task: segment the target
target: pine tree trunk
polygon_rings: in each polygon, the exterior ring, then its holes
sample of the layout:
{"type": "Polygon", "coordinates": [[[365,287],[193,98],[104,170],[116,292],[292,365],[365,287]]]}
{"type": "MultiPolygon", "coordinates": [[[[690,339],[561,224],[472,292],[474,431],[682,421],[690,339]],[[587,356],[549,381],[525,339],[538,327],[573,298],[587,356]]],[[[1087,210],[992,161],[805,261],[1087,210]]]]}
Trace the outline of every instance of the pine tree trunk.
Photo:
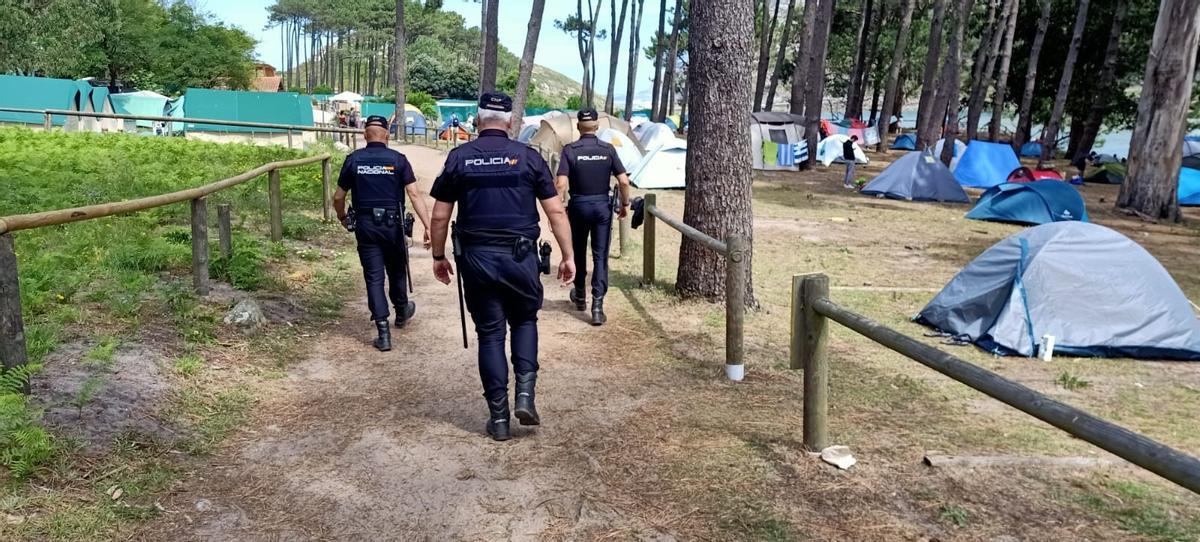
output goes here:
{"type": "Polygon", "coordinates": [[[930,132],[929,125],[934,117],[934,100],[936,96],[939,61],[941,56],[942,30],[947,0],[934,0],[928,44],[923,73],[921,92],[919,100],[917,123],[917,149],[924,149],[932,144],[928,137],[930,132]]]}
{"type": "Polygon", "coordinates": [[[764,105],[765,111],[771,111],[773,107],[779,80],[782,75],[781,71],[786,57],[787,46],[789,45],[790,35],[795,5],[800,0],[789,0],[788,7],[785,18],[785,23],[779,43],[774,69],[772,70],[764,105]]]}
{"type": "Polygon", "coordinates": [[[809,49],[807,95],[805,109],[805,134],[808,146],[809,166],[815,166],[817,159],[817,145],[820,134],[819,128],[822,115],[822,106],[825,84],[825,65],[828,47],[828,42],[836,0],[820,0],[811,44],[809,49]]]}
{"type": "Polygon", "coordinates": [[[619,20],[616,9],[617,2],[614,0],[610,5],[610,13],[612,21],[612,27],[610,35],[611,42],[609,76],[604,108],[605,112],[610,115],[614,114],[615,100],[614,95],[616,87],[616,76],[627,10],[630,0],[622,0],[619,20]]]}
{"type": "Polygon", "coordinates": [[[818,10],[819,0],[805,0],[802,18],[803,23],[798,36],[797,52],[794,58],[792,85],[790,93],[789,106],[790,113],[794,115],[803,115],[806,102],[809,51],[815,26],[815,21],[818,10]]]}
{"type": "Polygon", "coordinates": [[[1001,129],[1011,56],[1019,7],[1020,0],[1012,0],[1010,10],[1006,24],[1006,33],[1000,56],[1000,62],[993,87],[992,104],[993,108],[991,121],[989,127],[989,139],[994,142],[999,140],[1001,129]]]}
{"type": "Polygon", "coordinates": [[[689,90],[686,79],[682,89],[680,105],[680,123],[678,124],[676,132],[680,134],[684,134],[688,123],[687,116],[688,114],[689,90]]]}
{"type": "Polygon", "coordinates": [[[845,116],[861,120],[864,98],[864,91],[863,84],[866,73],[869,69],[871,58],[868,45],[872,32],[878,32],[872,25],[874,18],[873,14],[874,6],[873,0],[864,0],[864,8],[858,43],[858,49],[854,66],[852,70],[848,88],[848,92],[845,116]]]}
{"type": "Polygon", "coordinates": [[[911,27],[912,16],[915,8],[915,0],[903,0],[901,11],[901,19],[886,82],[883,102],[881,108],[882,112],[881,117],[885,129],[880,131],[880,141],[876,148],[878,152],[886,153],[889,147],[890,119],[894,112],[902,109],[902,100],[898,97],[900,71],[903,65],[911,27]]]}
{"type": "Polygon", "coordinates": [[[392,52],[394,57],[391,76],[395,86],[395,114],[394,122],[398,123],[396,133],[398,138],[404,137],[405,131],[406,77],[406,49],[407,37],[405,23],[405,8],[406,0],[395,0],[395,16],[392,52]]]}
{"type": "Polygon", "coordinates": [[[968,140],[978,139],[979,125],[987,94],[988,89],[994,75],[1007,27],[1008,18],[1012,8],[1011,3],[1016,0],[1003,0],[993,23],[988,32],[988,48],[978,69],[973,69],[973,77],[971,91],[968,100],[967,128],[968,140]]]}
{"type": "Polygon", "coordinates": [[[660,12],[658,30],[654,40],[655,52],[655,70],[652,87],[651,121],[660,122],[663,120],[657,116],[658,114],[662,89],[662,82],[664,63],[664,57],[666,53],[664,49],[666,38],[665,33],[666,9],[666,0],[660,0],[660,12]]]}
{"type": "MultiPolygon", "coordinates": [[[[546,0],[533,0],[532,8],[527,27],[526,38],[519,66],[517,86],[513,100],[513,111],[512,136],[515,137],[520,131],[527,102],[538,42],[546,0]]],[[[396,0],[400,2],[404,0],[396,0]]]]}
{"type": "Polygon", "coordinates": [[[644,11],[644,0],[632,0],[634,9],[631,15],[631,24],[629,36],[630,43],[628,57],[626,96],[624,111],[625,120],[630,120],[633,114],[635,88],[637,77],[639,58],[641,54],[640,41],[640,36],[642,20],[642,15],[644,11]]]}
{"type": "Polygon", "coordinates": [[[958,116],[960,105],[961,47],[966,27],[969,21],[975,0],[961,0],[958,4],[956,10],[957,23],[955,32],[952,36],[947,53],[946,68],[943,73],[943,85],[940,91],[938,100],[944,110],[942,126],[949,126],[944,135],[944,144],[940,159],[948,168],[951,163],[955,147],[954,143],[958,136],[959,127],[958,116]]]}
{"type": "Polygon", "coordinates": [[[1197,49],[1200,44],[1200,0],[1162,0],[1160,6],[1146,67],[1136,121],[1131,139],[1126,178],[1121,187],[1117,207],[1129,209],[1148,219],[1180,220],[1177,192],[1182,155],[1181,140],[1187,128],[1187,121],[1196,66],[1197,49]]]}
{"type": "MultiPolygon", "coordinates": [[[[864,119],[864,108],[866,104],[867,88],[878,87],[875,77],[877,69],[879,43],[881,26],[886,6],[882,4],[875,9],[869,28],[870,41],[864,60],[864,67],[855,83],[857,100],[856,106],[853,110],[857,118],[864,119]]],[[[873,109],[878,101],[877,91],[869,111],[871,123],[874,119],[874,113],[873,109]]]]}
{"type": "Polygon", "coordinates": [[[1114,13],[1098,86],[1094,89],[1095,94],[1081,130],[1081,136],[1076,140],[1076,130],[1072,128],[1072,140],[1077,141],[1075,151],[1069,155],[1074,157],[1073,163],[1081,161],[1091,152],[1097,138],[1107,112],[1116,79],[1116,63],[1120,48],[1120,40],[1123,22],[1128,10],[1128,0],[1117,0],[1114,13]]]}
{"type": "Polygon", "coordinates": [[[1032,104],[1036,86],[1038,66],[1041,52],[1048,26],[1052,7],[1051,0],[1039,0],[1040,12],[1033,41],[1031,47],[1022,100],[1019,107],[1017,127],[1013,139],[1013,148],[1018,151],[1023,144],[1032,139],[1032,104]]]}
{"type": "Polygon", "coordinates": [[[1057,150],[1057,141],[1066,102],[1070,89],[1073,72],[1086,25],[1088,11],[1090,0],[1078,0],[1076,16],[1072,37],[1059,84],[1051,115],[1042,136],[1042,151],[1038,164],[1038,168],[1043,168],[1047,162],[1055,157],[1057,150]]]}
{"type": "Polygon", "coordinates": [[[673,108],[673,103],[675,95],[674,81],[676,66],[678,59],[678,51],[679,33],[683,9],[683,0],[676,0],[672,26],[671,42],[669,54],[666,58],[666,71],[664,76],[662,94],[660,98],[660,119],[664,119],[673,108]]]}
{"type": "Polygon", "coordinates": [[[754,90],[754,111],[761,111],[761,105],[765,90],[770,61],[770,52],[772,47],[774,32],[777,24],[780,0],[775,0],[773,13],[768,26],[765,8],[768,3],[764,0],[763,25],[760,40],[756,79],[754,90]]]}
{"type": "MultiPolygon", "coordinates": [[[[715,238],[723,240],[730,235],[740,235],[752,240],[752,198],[751,155],[745,151],[750,145],[750,135],[746,115],[752,100],[753,17],[754,11],[750,0],[726,0],[718,2],[695,2],[691,4],[688,83],[691,114],[689,149],[686,159],[687,183],[685,194],[684,222],[715,238]]],[[[680,295],[718,300],[724,298],[725,280],[725,261],[723,257],[685,237],[680,248],[676,288],[680,295]]],[[[747,280],[746,303],[755,306],[752,282],[747,280]]],[[[746,251],[743,262],[750,269],[752,251],[746,251]]]]}
{"type": "Polygon", "coordinates": [[[486,48],[484,49],[483,64],[481,72],[481,88],[483,92],[495,90],[497,74],[498,42],[498,0],[484,0],[487,5],[486,11],[485,32],[486,48]]]}

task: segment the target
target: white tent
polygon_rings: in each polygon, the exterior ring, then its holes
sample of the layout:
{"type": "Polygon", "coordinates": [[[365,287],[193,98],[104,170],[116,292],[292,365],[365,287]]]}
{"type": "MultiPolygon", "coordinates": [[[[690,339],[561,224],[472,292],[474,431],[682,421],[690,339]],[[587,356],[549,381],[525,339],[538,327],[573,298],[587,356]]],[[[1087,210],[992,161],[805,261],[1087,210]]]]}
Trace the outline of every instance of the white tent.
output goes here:
{"type": "Polygon", "coordinates": [[[640,134],[638,134],[639,140],[643,148],[648,151],[656,147],[673,142],[678,140],[669,126],[663,123],[648,123],[642,125],[640,134]]]}
{"type": "Polygon", "coordinates": [[[640,164],[630,177],[633,185],[643,189],[670,188],[684,188],[686,184],[685,170],[687,146],[686,141],[672,138],[672,140],[648,149],[640,164]]]}
{"type": "MultiPolygon", "coordinates": [[[[844,162],[843,157],[843,143],[849,140],[849,136],[841,134],[833,134],[819,142],[817,146],[817,158],[823,165],[828,166],[834,162],[844,162]]],[[[870,162],[860,146],[855,141],[854,148],[855,161],[859,164],[866,164],[870,162]]]]}
{"type": "Polygon", "coordinates": [[[1183,146],[1183,151],[1182,155],[1185,157],[1191,156],[1200,155],[1200,140],[1189,138],[1185,138],[1182,144],[1183,146]]]}
{"type": "Polygon", "coordinates": [[[636,144],[628,137],[624,134],[611,128],[608,128],[600,131],[597,135],[598,139],[613,145],[624,168],[628,172],[634,171],[640,164],[643,157],[636,144]]]}
{"type": "MultiPolygon", "coordinates": [[[[968,146],[960,140],[956,139],[954,141],[955,150],[953,154],[949,168],[953,172],[956,168],[959,161],[966,151],[968,146]]],[[[940,159],[941,154],[944,148],[945,139],[939,139],[935,145],[934,156],[940,159]]]]}
{"type": "Polygon", "coordinates": [[[637,134],[639,127],[644,125],[650,123],[650,119],[644,115],[634,115],[628,121],[630,125],[635,131],[637,134]]]}
{"type": "Polygon", "coordinates": [[[337,102],[362,102],[364,97],[359,94],[348,91],[344,91],[334,95],[330,99],[330,101],[337,102]]]}

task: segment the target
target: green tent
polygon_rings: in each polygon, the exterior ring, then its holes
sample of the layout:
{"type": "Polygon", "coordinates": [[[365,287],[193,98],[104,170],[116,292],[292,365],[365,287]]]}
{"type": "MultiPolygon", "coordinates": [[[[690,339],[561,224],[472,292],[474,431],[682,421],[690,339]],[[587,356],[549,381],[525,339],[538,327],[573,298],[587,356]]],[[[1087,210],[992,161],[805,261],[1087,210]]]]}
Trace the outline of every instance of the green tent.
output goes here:
{"type": "MultiPolygon", "coordinates": [[[[72,80],[6,75],[0,75],[0,108],[79,110],[82,93],[78,82],[72,80]]],[[[17,123],[43,125],[44,115],[40,113],[25,113],[0,111],[0,123],[17,123]]],[[[55,126],[63,126],[66,122],[66,116],[53,116],[52,121],[55,126]]]]}
{"type": "MultiPolygon", "coordinates": [[[[312,101],[310,96],[287,92],[252,92],[188,88],[184,105],[184,116],[188,118],[224,120],[303,126],[313,126],[312,101]]],[[[190,123],[186,123],[184,128],[189,131],[233,132],[284,132],[284,129],[276,129],[190,123]]]]}
{"type": "MultiPolygon", "coordinates": [[[[130,93],[112,94],[110,97],[115,113],[140,116],[165,116],[169,99],[167,97],[151,91],[140,91],[130,93]]],[[[153,121],[139,119],[136,123],[138,127],[153,127],[153,121]]]]}

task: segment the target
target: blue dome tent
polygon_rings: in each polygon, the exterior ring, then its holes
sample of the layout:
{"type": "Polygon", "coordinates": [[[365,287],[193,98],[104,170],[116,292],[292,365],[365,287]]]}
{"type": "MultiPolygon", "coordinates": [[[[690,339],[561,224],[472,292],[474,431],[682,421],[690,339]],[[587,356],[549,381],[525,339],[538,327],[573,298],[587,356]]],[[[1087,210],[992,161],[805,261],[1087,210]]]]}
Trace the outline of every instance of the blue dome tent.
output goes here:
{"type": "Polygon", "coordinates": [[[1166,270],[1142,247],[1116,231],[1091,223],[1059,222],[1026,229],[995,244],[962,269],[913,320],[1000,355],[1037,356],[1048,335],[1054,337],[1054,353],[1078,356],[1200,360],[1200,325],[1186,297],[1166,270]]]}
{"type": "Polygon", "coordinates": [[[861,194],[916,201],[931,201],[965,203],[970,201],[962,187],[958,184],[950,170],[939,160],[927,152],[912,151],[892,163],[861,190],[861,194]]]}
{"type": "Polygon", "coordinates": [[[1042,144],[1036,141],[1029,141],[1021,146],[1019,153],[1021,157],[1040,157],[1043,151],[1042,144]]]}
{"type": "Polygon", "coordinates": [[[1178,200],[1180,205],[1187,206],[1200,206],[1200,170],[1187,167],[1182,167],[1180,171],[1178,190],[1178,200]]]}
{"type": "Polygon", "coordinates": [[[898,136],[897,136],[890,148],[894,150],[916,150],[916,137],[912,134],[903,134],[898,136]]]}
{"type": "Polygon", "coordinates": [[[1083,199],[1074,187],[1062,181],[1048,180],[1040,180],[1026,183],[1006,183],[990,188],[982,195],[973,209],[967,213],[966,218],[979,220],[1032,225],[1044,224],[1059,221],[1088,221],[1083,199]]]}
{"type": "Polygon", "coordinates": [[[989,188],[1005,182],[1010,172],[1022,166],[1010,145],[976,140],[972,140],[954,170],[955,176],[961,185],[969,187],[989,188]]]}

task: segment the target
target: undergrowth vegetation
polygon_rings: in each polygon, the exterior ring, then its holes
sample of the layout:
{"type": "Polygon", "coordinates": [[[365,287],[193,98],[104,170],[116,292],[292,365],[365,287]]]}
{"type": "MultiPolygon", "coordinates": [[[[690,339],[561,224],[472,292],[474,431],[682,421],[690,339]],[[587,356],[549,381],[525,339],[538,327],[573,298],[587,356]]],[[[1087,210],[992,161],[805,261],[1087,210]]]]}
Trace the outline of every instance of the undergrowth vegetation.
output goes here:
{"type": "MultiPolygon", "coordinates": [[[[173,477],[173,468],[162,463],[163,451],[173,449],[203,455],[241,420],[254,397],[243,384],[216,385],[205,379],[207,349],[219,348],[225,306],[198,298],[192,291],[190,211],[186,202],[135,213],[12,233],[19,267],[20,291],[30,362],[27,368],[0,373],[0,466],[0,480],[11,479],[0,499],[0,511],[17,518],[36,517],[15,532],[53,539],[85,539],[97,536],[121,522],[157,514],[152,500],[137,506],[129,504],[146,477],[163,479],[149,485],[157,488],[173,477]],[[177,379],[162,416],[184,430],[184,439],[167,447],[133,436],[104,457],[123,472],[104,483],[124,485],[122,501],[102,492],[90,501],[24,492],[17,480],[40,477],[39,484],[61,488],[64,497],[91,483],[73,458],[80,444],[44,428],[42,408],[65,407],[77,411],[79,423],[88,423],[85,412],[106,386],[106,377],[118,371],[122,349],[149,348],[165,356],[163,378],[177,379]],[[45,406],[22,390],[59,348],[88,373],[69,399],[45,406]]],[[[0,198],[0,217],[138,198],[204,185],[271,162],[306,156],[307,152],[275,147],[209,143],[172,138],[38,132],[5,127],[0,132],[0,178],[5,179],[5,197],[0,198]]],[[[285,215],[284,243],[267,242],[268,204],[266,176],[207,197],[210,217],[210,276],[238,290],[293,296],[312,303],[312,313],[320,318],[336,316],[335,293],[348,275],[344,265],[333,271],[334,280],[294,286],[281,277],[294,260],[313,265],[288,244],[313,239],[334,228],[318,220],[321,197],[320,163],[281,171],[285,215]],[[228,202],[232,207],[233,253],[223,259],[217,249],[216,205],[228,202]]],[[[326,253],[305,247],[302,252],[323,258],[326,253]]],[[[8,531],[0,524],[0,539],[8,531]]]]}

